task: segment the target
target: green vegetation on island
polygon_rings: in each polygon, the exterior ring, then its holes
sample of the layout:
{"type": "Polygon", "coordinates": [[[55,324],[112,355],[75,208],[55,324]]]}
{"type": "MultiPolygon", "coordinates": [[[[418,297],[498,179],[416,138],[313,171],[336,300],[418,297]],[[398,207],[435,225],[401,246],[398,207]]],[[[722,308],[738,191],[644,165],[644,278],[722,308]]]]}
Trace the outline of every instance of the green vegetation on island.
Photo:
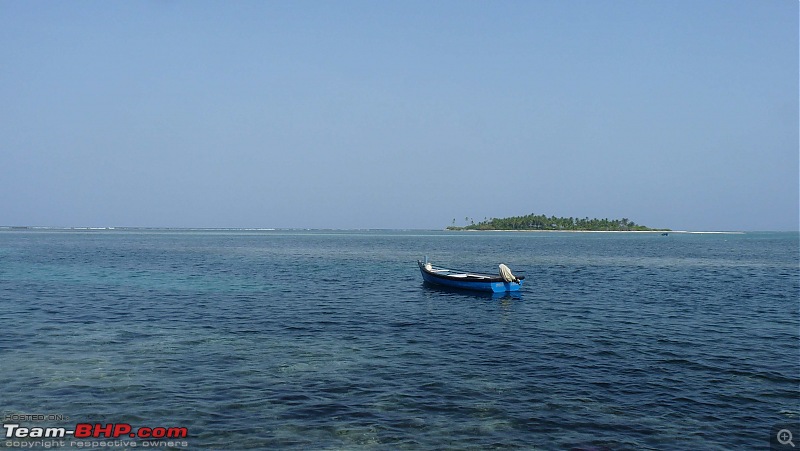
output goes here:
{"type": "Polygon", "coordinates": [[[637,224],[627,218],[608,220],[610,219],[599,219],[563,217],[529,214],[530,215],[501,218],[492,218],[476,223],[471,218],[464,218],[468,225],[462,226],[455,226],[456,219],[453,220],[453,225],[447,227],[448,230],[538,230],[561,231],[667,231],[671,229],[655,229],[637,224]]]}

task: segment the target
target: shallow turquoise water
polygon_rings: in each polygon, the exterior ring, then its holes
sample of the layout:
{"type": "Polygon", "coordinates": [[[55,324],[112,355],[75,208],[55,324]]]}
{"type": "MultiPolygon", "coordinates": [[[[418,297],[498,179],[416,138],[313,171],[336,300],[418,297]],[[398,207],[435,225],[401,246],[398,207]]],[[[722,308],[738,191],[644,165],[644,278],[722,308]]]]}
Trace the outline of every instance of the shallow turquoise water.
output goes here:
{"type": "Polygon", "coordinates": [[[800,269],[797,233],[753,233],[741,235],[533,233],[254,231],[5,231],[0,231],[0,408],[5,413],[66,414],[71,421],[188,427],[190,449],[649,449],[768,448],[771,427],[797,421],[800,414],[800,269]],[[422,284],[415,261],[426,254],[438,265],[493,271],[501,261],[528,277],[520,297],[496,297],[433,289],[422,284]]]}

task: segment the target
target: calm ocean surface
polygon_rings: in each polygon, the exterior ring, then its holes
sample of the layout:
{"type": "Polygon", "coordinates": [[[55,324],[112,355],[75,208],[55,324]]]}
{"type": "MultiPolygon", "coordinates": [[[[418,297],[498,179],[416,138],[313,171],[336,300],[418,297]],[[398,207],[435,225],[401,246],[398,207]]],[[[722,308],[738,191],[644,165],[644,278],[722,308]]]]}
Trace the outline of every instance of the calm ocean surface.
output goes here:
{"type": "Polygon", "coordinates": [[[5,230],[0,231],[0,408],[3,414],[63,414],[70,418],[52,425],[70,427],[82,422],[189,428],[189,449],[437,450],[442,449],[769,449],[770,431],[775,425],[800,422],[800,265],[797,233],[700,234],[480,233],[429,231],[143,231],[5,230]],[[493,296],[439,290],[424,286],[415,261],[426,255],[440,265],[495,272],[499,262],[528,277],[519,297],[493,296]]]}

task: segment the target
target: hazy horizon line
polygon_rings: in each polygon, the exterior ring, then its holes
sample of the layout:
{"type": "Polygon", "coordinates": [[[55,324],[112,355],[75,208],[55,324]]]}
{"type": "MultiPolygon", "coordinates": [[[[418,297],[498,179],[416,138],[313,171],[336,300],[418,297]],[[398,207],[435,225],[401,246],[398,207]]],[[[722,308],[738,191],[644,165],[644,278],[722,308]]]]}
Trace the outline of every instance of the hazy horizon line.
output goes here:
{"type": "Polygon", "coordinates": [[[47,226],[25,225],[0,225],[0,231],[44,230],[63,231],[110,231],[143,230],[200,231],[250,231],[254,232],[283,231],[435,231],[458,232],[518,232],[541,233],[663,233],[704,234],[733,234],[756,233],[800,233],[800,230],[693,230],[689,229],[683,230],[656,230],[642,231],[620,230],[503,230],[499,229],[485,230],[449,230],[445,227],[439,228],[427,228],[403,227],[399,228],[383,227],[197,227],[175,226],[107,226],[103,227],[93,226],[47,226]]]}

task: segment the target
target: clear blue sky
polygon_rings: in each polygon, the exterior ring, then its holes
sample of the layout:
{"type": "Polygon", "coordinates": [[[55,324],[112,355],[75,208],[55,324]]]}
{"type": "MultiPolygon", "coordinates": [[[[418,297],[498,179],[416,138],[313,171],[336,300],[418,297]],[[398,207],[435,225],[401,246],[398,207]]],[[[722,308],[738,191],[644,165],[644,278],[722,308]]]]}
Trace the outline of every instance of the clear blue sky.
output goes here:
{"type": "Polygon", "coordinates": [[[630,219],[649,226],[696,230],[798,230],[798,197],[798,2],[793,0],[339,1],[0,1],[0,225],[73,226],[386,228],[442,228],[457,220],[530,214],[630,219]]]}

